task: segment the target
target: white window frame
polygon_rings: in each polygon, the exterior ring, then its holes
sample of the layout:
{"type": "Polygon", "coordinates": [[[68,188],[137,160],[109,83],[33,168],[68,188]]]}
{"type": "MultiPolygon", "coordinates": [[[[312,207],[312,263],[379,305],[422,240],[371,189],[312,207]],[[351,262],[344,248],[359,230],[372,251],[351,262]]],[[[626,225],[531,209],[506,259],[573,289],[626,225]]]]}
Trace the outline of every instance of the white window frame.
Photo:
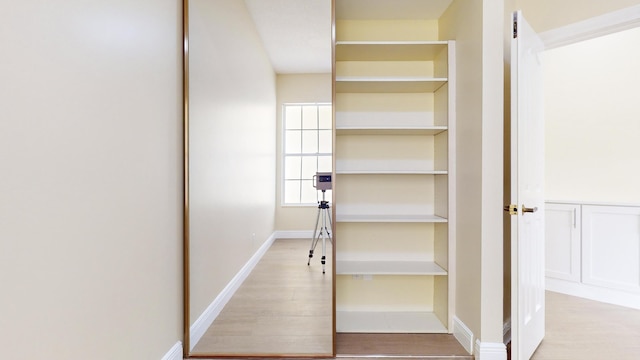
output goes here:
{"type": "MultiPolygon", "coordinates": [[[[314,106],[318,108],[322,106],[331,106],[332,103],[320,102],[318,103],[284,103],[282,106],[282,117],[281,121],[282,127],[281,175],[281,180],[280,184],[281,190],[281,206],[318,206],[318,201],[322,200],[322,195],[321,191],[316,191],[316,198],[314,202],[302,202],[303,194],[302,188],[300,189],[299,202],[286,202],[287,197],[285,191],[287,180],[300,180],[300,186],[302,187],[304,182],[312,179],[302,178],[302,167],[299,178],[286,178],[287,171],[286,170],[287,157],[313,157],[317,158],[322,157],[332,157],[332,152],[300,153],[287,153],[287,130],[286,121],[287,107],[294,106],[301,106],[301,112],[303,107],[314,106]]],[[[317,125],[315,129],[300,129],[301,133],[304,131],[316,131],[319,138],[321,130],[332,130],[332,124],[327,128],[319,128],[319,116],[315,120],[317,125]]],[[[331,189],[326,192],[326,199],[331,199],[331,189]]],[[[319,108],[316,114],[320,114],[319,108]]]]}

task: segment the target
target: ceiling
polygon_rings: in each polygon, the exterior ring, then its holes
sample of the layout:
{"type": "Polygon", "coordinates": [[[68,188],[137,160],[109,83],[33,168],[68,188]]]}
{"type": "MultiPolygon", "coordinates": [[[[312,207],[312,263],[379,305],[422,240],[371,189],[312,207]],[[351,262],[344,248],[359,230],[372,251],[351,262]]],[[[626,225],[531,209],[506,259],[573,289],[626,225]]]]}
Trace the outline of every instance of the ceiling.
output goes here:
{"type": "MultiPolygon", "coordinates": [[[[268,54],[275,72],[280,74],[295,73],[331,73],[331,0],[244,0],[268,54]]],[[[341,19],[404,19],[439,18],[453,0],[382,0],[335,0],[337,13],[341,19]],[[388,7],[391,2],[394,7],[388,7]]]]}
{"type": "Polygon", "coordinates": [[[244,0],[253,19],[276,73],[331,73],[331,0],[244,0]]]}

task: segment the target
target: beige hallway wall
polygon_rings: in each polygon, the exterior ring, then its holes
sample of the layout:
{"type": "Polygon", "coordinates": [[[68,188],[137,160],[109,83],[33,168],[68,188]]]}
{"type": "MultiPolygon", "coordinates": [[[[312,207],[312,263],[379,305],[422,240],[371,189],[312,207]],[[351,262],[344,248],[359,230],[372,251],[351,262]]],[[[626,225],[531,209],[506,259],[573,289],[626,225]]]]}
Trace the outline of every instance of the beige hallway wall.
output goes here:
{"type": "Polygon", "coordinates": [[[190,285],[190,325],[196,320],[274,231],[275,206],[276,122],[276,77],[262,43],[244,2],[235,0],[191,0],[190,5],[190,93],[190,285]]]}
{"type": "Polygon", "coordinates": [[[182,210],[181,102],[181,1],[171,0],[110,1],[61,1],[28,0],[2,3],[0,16],[0,162],[0,346],[3,359],[161,359],[181,338],[181,265],[182,210]]]}

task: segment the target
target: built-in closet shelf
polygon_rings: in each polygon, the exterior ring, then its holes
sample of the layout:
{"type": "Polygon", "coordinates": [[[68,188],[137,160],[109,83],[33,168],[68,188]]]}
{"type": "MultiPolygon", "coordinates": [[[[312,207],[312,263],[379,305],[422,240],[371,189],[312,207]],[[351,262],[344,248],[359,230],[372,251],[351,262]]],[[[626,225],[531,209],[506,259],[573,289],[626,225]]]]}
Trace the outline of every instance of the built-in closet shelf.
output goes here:
{"type": "Polygon", "coordinates": [[[413,160],[401,159],[403,160],[375,159],[340,159],[335,161],[336,174],[341,175],[352,175],[367,174],[374,175],[378,174],[383,175],[387,174],[391,175],[395,174],[400,175],[408,174],[423,175],[447,175],[447,169],[434,169],[433,161],[413,160]]]}
{"type": "Polygon", "coordinates": [[[448,130],[447,124],[439,124],[434,122],[434,111],[343,111],[336,111],[336,122],[335,126],[337,135],[436,135],[448,130]]]}
{"type": "Polygon", "coordinates": [[[401,170],[395,170],[373,169],[336,169],[336,174],[341,175],[446,175],[449,173],[445,170],[415,170],[411,169],[401,170]]]}
{"type": "Polygon", "coordinates": [[[432,60],[447,47],[447,41],[336,41],[336,61],[413,61],[417,59],[426,60],[432,60]]]}
{"type": "Polygon", "coordinates": [[[339,135],[436,135],[447,130],[447,126],[427,127],[396,127],[390,126],[388,127],[336,127],[336,134],[339,135]]]}
{"type": "Polygon", "coordinates": [[[336,262],[336,273],[339,275],[440,275],[438,276],[447,275],[447,271],[434,262],[430,261],[402,260],[340,260],[339,258],[336,262]]]}
{"type": "Polygon", "coordinates": [[[338,222],[371,223],[376,222],[401,223],[445,223],[449,221],[446,218],[434,215],[414,214],[342,214],[337,211],[336,220],[338,222]]]}
{"type": "Polygon", "coordinates": [[[448,333],[447,329],[433,312],[423,311],[350,311],[337,309],[336,314],[336,332],[352,332],[357,333],[361,332],[376,333],[448,333]]]}
{"type": "Polygon", "coordinates": [[[336,77],[335,90],[338,93],[430,93],[437,90],[447,82],[447,78],[411,77],[367,77],[345,76],[336,77]]]}

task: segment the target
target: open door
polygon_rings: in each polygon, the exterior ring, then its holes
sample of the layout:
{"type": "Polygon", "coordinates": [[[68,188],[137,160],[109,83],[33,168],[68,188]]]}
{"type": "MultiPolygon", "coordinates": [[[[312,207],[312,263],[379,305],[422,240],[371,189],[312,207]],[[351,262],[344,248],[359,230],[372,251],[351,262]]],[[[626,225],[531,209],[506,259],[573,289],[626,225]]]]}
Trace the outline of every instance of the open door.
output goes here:
{"type": "Polygon", "coordinates": [[[511,348],[513,360],[528,360],[540,344],[545,334],[544,233],[544,127],[542,100],[542,71],[539,54],[544,44],[518,11],[513,14],[513,36],[511,48],[511,205],[506,208],[511,214],[511,253],[512,302],[511,306],[512,318],[512,343],[511,348]]]}

